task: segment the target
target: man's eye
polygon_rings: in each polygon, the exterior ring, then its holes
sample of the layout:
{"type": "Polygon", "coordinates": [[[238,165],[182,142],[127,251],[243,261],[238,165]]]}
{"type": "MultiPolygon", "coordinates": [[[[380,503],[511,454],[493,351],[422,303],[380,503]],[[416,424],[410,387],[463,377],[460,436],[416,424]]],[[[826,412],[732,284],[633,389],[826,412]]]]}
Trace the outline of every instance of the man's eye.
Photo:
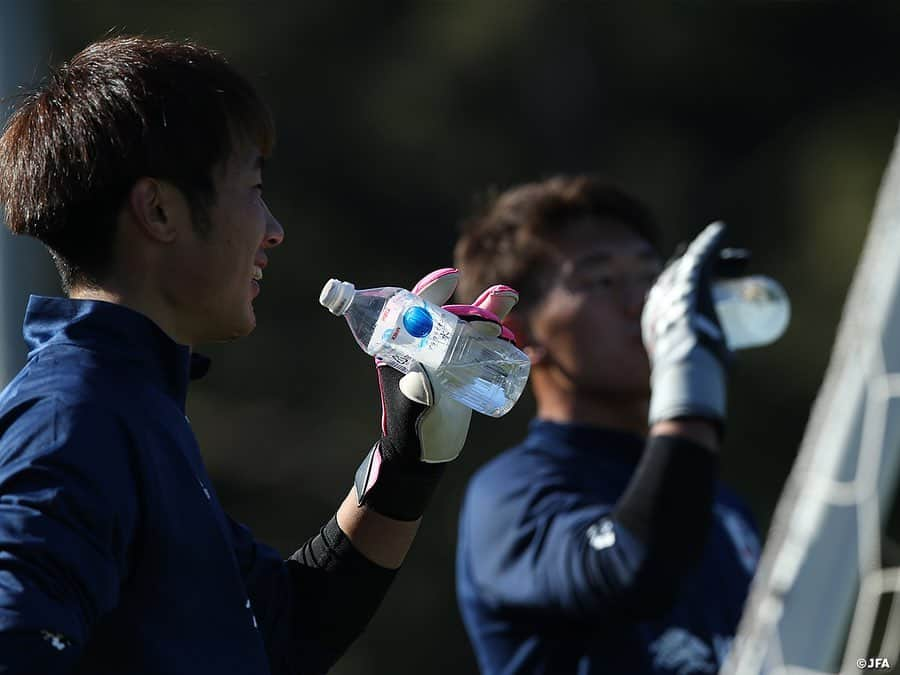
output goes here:
{"type": "Polygon", "coordinates": [[[614,281],[613,277],[609,276],[597,276],[589,279],[587,285],[593,288],[608,288],[613,287],[614,281]]]}

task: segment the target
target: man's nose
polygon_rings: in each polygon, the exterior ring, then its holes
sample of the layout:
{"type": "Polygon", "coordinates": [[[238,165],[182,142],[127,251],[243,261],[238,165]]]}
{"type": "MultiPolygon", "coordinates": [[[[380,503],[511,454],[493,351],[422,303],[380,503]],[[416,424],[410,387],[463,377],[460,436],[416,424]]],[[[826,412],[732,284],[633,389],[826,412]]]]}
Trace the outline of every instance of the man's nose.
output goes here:
{"type": "Polygon", "coordinates": [[[272,214],[266,204],[266,229],[264,243],[264,248],[272,248],[281,244],[284,238],[284,230],[280,223],[272,214]]]}

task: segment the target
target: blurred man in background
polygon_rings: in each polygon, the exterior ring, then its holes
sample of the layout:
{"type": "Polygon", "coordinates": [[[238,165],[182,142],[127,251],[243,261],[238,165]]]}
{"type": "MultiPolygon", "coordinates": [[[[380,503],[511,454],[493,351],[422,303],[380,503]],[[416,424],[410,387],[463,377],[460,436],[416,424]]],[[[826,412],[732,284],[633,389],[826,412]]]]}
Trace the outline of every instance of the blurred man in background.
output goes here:
{"type": "MultiPolygon", "coordinates": [[[[30,350],[27,364],[0,395],[0,670],[7,675],[79,673],[289,674],[325,672],[360,633],[380,603],[414,537],[423,512],[447,462],[457,457],[468,430],[469,410],[440,395],[419,366],[405,376],[381,365],[382,434],[361,464],[354,486],[331,520],[286,561],[223,513],[184,411],[189,379],[202,376],[209,364],[191,350],[195,344],[247,336],[256,324],[253,306],[270,252],[285,236],[262,198],[262,165],[275,137],[271,118],[253,88],[220,55],[195,44],[125,36],[94,43],[54,71],[44,86],[23,101],[0,137],[0,196],[11,231],[36,237],[50,248],[68,298],[30,298],[23,331],[30,350]]],[[[478,317],[478,330],[499,337],[499,321],[517,300],[514,290],[488,288],[477,305],[452,310],[464,318],[478,317]]],[[[428,275],[413,290],[432,302],[444,303],[456,288],[457,272],[448,268],[428,275]]],[[[298,428],[298,452],[327,452],[329,448],[306,448],[298,428]]]]}
{"type": "Polygon", "coordinates": [[[660,232],[644,204],[617,189],[587,177],[557,178],[505,191],[469,222],[456,249],[456,260],[465,281],[459,296],[472,298],[477,286],[500,277],[520,289],[523,301],[505,321],[531,359],[537,414],[523,442],[489,462],[471,480],[461,515],[457,559],[457,598],[482,671],[486,674],[717,673],[736,630],[758,554],[758,542],[744,505],[716,481],[716,466],[726,414],[726,365],[729,355],[712,303],[710,283],[722,236],[721,225],[710,226],[661,274],[660,232]]]}

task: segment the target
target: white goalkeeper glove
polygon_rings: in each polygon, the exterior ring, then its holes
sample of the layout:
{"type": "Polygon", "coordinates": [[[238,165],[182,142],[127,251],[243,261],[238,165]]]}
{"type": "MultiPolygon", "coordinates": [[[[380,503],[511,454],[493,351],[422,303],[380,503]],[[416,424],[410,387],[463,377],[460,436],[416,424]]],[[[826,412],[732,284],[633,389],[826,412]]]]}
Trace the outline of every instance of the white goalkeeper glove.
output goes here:
{"type": "Polygon", "coordinates": [[[649,420],[651,426],[657,422],[676,418],[695,417],[708,419],[722,426],[726,412],[726,368],[730,355],[715,309],[712,296],[712,278],[718,264],[720,244],[726,226],[720,222],[714,222],[701,232],[681,256],[669,263],[649,292],[641,318],[643,340],[651,362],[651,394],[649,420]]]}

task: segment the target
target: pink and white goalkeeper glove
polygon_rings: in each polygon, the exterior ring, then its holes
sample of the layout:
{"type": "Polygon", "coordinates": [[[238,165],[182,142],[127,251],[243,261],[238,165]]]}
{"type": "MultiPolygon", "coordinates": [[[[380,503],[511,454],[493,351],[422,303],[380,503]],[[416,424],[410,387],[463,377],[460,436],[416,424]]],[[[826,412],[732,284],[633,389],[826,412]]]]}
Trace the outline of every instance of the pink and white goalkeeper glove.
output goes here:
{"type": "MultiPolygon", "coordinates": [[[[429,369],[417,363],[405,374],[378,362],[377,371],[382,403],[382,434],[358,469],[355,483],[359,502],[387,516],[401,520],[415,520],[421,516],[448,462],[456,458],[461,451],[468,431],[472,411],[442,392],[429,375],[429,369]]],[[[485,290],[472,305],[445,305],[444,309],[469,322],[474,329],[489,337],[513,341],[513,334],[500,324],[518,300],[518,293],[510,287],[498,285],[485,290]]],[[[428,274],[415,285],[411,291],[432,304],[441,305],[451,297],[457,286],[459,274],[454,268],[444,268],[428,274]]]]}

